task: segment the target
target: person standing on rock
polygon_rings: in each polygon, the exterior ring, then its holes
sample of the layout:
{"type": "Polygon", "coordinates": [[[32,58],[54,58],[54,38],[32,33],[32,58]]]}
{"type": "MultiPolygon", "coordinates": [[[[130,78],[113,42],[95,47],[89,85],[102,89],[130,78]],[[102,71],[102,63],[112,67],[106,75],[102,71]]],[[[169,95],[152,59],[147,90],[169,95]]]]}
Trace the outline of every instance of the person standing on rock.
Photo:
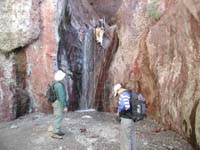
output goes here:
{"type": "MultiPolygon", "coordinates": [[[[55,73],[54,77],[55,81],[54,88],[56,92],[57,96],[57,100],[56,101],[52,103],[54,117],[52,133],[51,137],[54,138],[58,139],[62,139],[64,134],[60,129],[61,127],[61,123],[63,119],[64,113],[68,111],[68,105],[67,107],[68,98],[67,96],[65,87],[63,83],[62,82],[66,75],[67,74],[60,70],[59,70],[55,73]]],[[[50,132],[50,129],[49,130],[50,132]]]]}
{"type": "Polygon", "coordinates": [[[114,85],[114,96],[120,95],[119,96],[118,101],[117,118],[120,118],[120,150],[136,150],[136,139],[134,123],[131,116],[131,110],[130,101],[131,95],[129,91],[127,89],[123,88],[121,84],[118,84],[114,85]]]}

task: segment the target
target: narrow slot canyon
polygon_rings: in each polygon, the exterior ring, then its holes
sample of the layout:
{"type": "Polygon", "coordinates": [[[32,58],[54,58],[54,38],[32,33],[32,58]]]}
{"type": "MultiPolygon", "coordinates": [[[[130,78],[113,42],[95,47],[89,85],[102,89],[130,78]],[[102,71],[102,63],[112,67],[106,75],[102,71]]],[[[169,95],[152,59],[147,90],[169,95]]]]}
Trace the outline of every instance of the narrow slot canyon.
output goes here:
{"type": "MultiPolygon", "coordinates": [[[[78,149],[93,150],[98,149],[111,150],[119,149],[119,139],[118,132],[119,126],[114,119],[118,106],[118,97],[114,97],[113,86],[119,83],[129,90],[136,90],[144,96],[147,107],[147,118],[136,124],[137,145],[138,149],[169,149],[200,150],[200,122],[199,118],[200,112],[200,43],[200,2],[196,0],[150,0],[146,1],[132,0],[75,0],[55,0],[51,1],[45,0],[24,0],[12,2],[3,0],[0,4],[0,111],[0,133],[6,134],[6,138],[0,137],[0,149],[11,150],[15,145],[4,145],[10,137],[7,133],[11,127],[11,135],[31,126],[31,132],[24,133],[33,135],[26,140],[33,140],[34,144],[39,143],[40,147],[34,147],[41,149],[51,141],[49,137],[46,144],[41,146],[48,134],[44,132],[53,118],[52,116],[53,108],[46,98],[47,85],[54,81],[54,75],[57,70],[61,70],[66,73],[66,77],[63,81],[68,99],[68,112],[64,118],[65,130],[72,138],[69,142],[69,148],[61,142],[60,148],[50,144],[47,149],[76,149],[73,144],[74,140],[78,149]],[[37,142],[36,129],[41,130],[40,137],[37,142]],[[171,141],[167,143],[167,138],[175,139],[171,141]],[[92,123],[97,124],[95,128],[92,123]],[[89,117],[93,122],[89,122],[89,117]],[[113,139],[108,142],[108,138],[113,139]],[[98,146],[98,141],[102,144],[98,146]],[[148,131],[152,134],[147,135],[148,131]],[[145,128],[143,133],[142,128],[145,128]]],[[[27,143],[14,141],[18,150],[19,145],[27,143]]]]}

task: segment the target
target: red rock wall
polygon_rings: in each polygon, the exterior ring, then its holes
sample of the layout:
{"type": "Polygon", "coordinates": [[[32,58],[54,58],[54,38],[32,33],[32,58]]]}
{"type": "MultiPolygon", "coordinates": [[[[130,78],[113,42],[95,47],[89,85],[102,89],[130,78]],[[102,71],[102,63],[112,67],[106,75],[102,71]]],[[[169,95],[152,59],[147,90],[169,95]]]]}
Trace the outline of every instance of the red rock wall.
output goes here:
{"type": "Polygon", "coordinates": [[[35,112],[36,111],[48,112],[52,109],[51,108],[45,96],[47,85],[53,81],[54,70],[56,70],[56,52],[58,43],[57,39],[59,19],[60,13],[64,7],[64,2],[60,1],[60,3],[56,1],[52,2],[51,2],[47,0],[41,2],[40,7],[41,27],[42,28],[39,39],[38,40],[34,42],[26,48],[27,62],[27,66],[28,68],[27,73],[28,75],[26,81],[27,79],[27,88],[32,99],[32,106],[35,112]]]}
{"type": "MultiPolygon", "coordinates": [[[[199,23],[200,11],[200,2],[197,0],[181,0],[177,1],[169,0],[161,0],[153,4],[153,0],[148,1],[130,0],[126,0],[121,3],[116,12],[109,10],[108,13],[115,21],[118,27],[118,34],[120,42],[119,47],[110,68],[110,73],[107,80],[112,82],[113,84],[119,82],[124,84],[129,88],[137,88],[138,85],[141,91],[145,97],[148,104],[148,113],[156,117],[158,121],[162,122],[190,139],[191,143],[198,148],[200,136],[199,114],[199,105],[200,95],[199,86],[200,82],[199,55],[200,21],[199,23]]],[[[103,16],[107,14],[105,8],[101,5],[105,4],[98,1],[89,1],[93,3],[95,10],[103,16]],[[98,6],[103,8],[95,8],[98,6]]],[[[111,100],[115,106],[115,101],[111,100]]],[[[111,1],[108,5],[112,6],[111,1]]]]}
{"type": "MultiPolygon", "coordinates": [[[[143,1],[138,0],[114,1],[95,1],[89,0],[90,4],[102,18],[104,15],[108,23],[113,24],[117,24],[117,31],[119,39],[119,47],[111,62],[105,62],[106,68],[99,72],[95,77],[97,80],[96,95],[101,94],[97,92],[101,86],[108,89],[110,94],[95,102],[97,103],[101,102],[104,110],[114,111],[115,107],[111,91],[114,84],[120,82],[131,88],[140,87],[140,90],[145,97],[148,104],[148,113],[156,117],[158,121],[170,126],[173,129],[184,135],[190,140],[192,144],[198,148],[200,136],[200,119],[199,121],[200,107],[199,103],[200,97],[199,85],[200,83],[200,68],[199,70],[200,48],[199,42],[200,36],[200,4],[199,0],[161,0],[156,3],[153,9],[149,10],[149,6],[152,6],[153,0],[143,1]],[[110,68],[106,65],[110,63],[110,68]],[[99,83],[102,81],[106,83],[99,83]]],[[[39,10],[34,6],[34,10],[37,10],[38,14],[41,18],[40,23],[40,27],[41,31],[38,40],[32,41],[37,38],[38,32],[30,37],[32,43],[24,48],[27,60],[26,89],[30,95],[33,109],[45,112],[49,111],[50,107],[47,102],[44,96],[46,89],[48,83],[53,80],[53,74],[56,69],[56,54],[58,47],[58,28],[64,4],[64,1],[52,1],[44,0],[37,4],[39,10]]],[[[9,82],[6,79],[16,82],[16,76],[15,67],[12,65],[16,63],[13,56],[6,58],[4,54],[0,58],[2,63],[0,66],[0,91],[0,118],[12,118],[16,116],[13,111],[15,101],[13,92],[9,82]]],[[[78,27],[91,21],[91,17],[85,9],[83,10],[85,19],[81,18],[77,11],[75,11],[72,20],[72,26],[78,27]]],[[[82,3],[75,5],[74,1],[69,1],[73,9],[87,7],[92,8],[82,3]]],[[[30,40],[29,41],[19,45],[22,46],[28,44],[30,40]]],[[[101,89],[102,94],[106,91],[101,89]]]]}
{"type": "Polygon", "coordinates": [[[120,46],[110,69],[110,78],[114,83],[121,82],[132,88],[137,84],[141,87],[140,91],[144,94],[148,104],[148,113],[154,115],[157,119],[159,121],[169,126],[180,133],[189,138],[192,144],[198,147],[199,143],[199,119],[197,119],[199,112],[199,107],[200,94],[199,87],[200,81],[199,56],[199,43],[198,41],[200,37],[199,30],[200,24],[199,20],[200,14],[200,2],[191,0],[192,1],[160,1],[157,8],[161,14],[159,18],[155,18],[155,16],[148,16],[147,11],[147,7],[149,3],[138,1],[129,1],[123,2],[116,16],[119,29],[120,46]]]}
{"type": "Polygon", "coordinates": [[[20,1],[13,3],[5,2],[1,3],[6,5],[1,10],[3,19],[7,18],[6,22],[1,21],[4,29],[0,40],[4,40],[5,45],[0,47],[0,59],[1,63],[0,68],[0,116],[0,121],[14,119],[27,112],[38,111],[47,112],[51,110],[50,106],[47,102],[45,95],[47,84],[53,80],[53,74],[56,69],[56,53],[58,42],[58,27],[62,10],[64,7],[64,1],[34,1],[31,0],[27,1],[20,1]],[[7,30],[12,38],[6,40],[4,39],[9,38],[7,30]],[[10,21],[11,26],[4,25],[10,21]],[[9,11],[9,7],[13,7],[13,11],[9,11]],[[9,53],[2,53],[2,51],[7,52],[9,53]],[[15,23],[12,22],[12,18],[13,20],[15,23]]]}
{"type": "Polygon", "coordinates": [[[200,38],[200,26],[199,17],[198,13],[193,14],[186,8],[192,8],[192,4],[196,5],[194,11],[200,12],[199,7],[200,3],[196,1],[186,1],[192,3],[191,6],[187,5],[186,7],[184,3],[180,1],[168,10],[168,13],[162,17],[158,23],[151,27],[146,41],[150,62],[150,67],[152,71],[157,75],[157,81],[156,79],[158,89],[160,105],[160,120],[166,124],[171,124],[175,130],[186,135],[191,138],[191,142],[195,143],[195,139],[197,140],[196,134],[200,134],[198,130],[195,131],[195,128],[199,128],[199,119],[195,119],[198,113],[197,108],[199,104],[200,96],[199,88],[200,80],[200,70],[198,66],[200,65],[199,59],[200,57],[199,51],[200,47],[198,40],[196,40],[200,38]],[[196,15],[199,18],[195,18],[196,15]]]}
{"type": "Polygon", "coordinates": [[[4,120],[5,121],[12,119],[10,118],[15,118],[15,114],[13,111],[14,100],[13,99],[14,95],[12,91],[13,88],[15,84],[15,76],[13,62],[13,55],[9,57],[6,58],[6,56],[1,54],[0,55],[0,61],[5,63],[1,64],[3,63],[0,64],[0,122],[4,120]]]}

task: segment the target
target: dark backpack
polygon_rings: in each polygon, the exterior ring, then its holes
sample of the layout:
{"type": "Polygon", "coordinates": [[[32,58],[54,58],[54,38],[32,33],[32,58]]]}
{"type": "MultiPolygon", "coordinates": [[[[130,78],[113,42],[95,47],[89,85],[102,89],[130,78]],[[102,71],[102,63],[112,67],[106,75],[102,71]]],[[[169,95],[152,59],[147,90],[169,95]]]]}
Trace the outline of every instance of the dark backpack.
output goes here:
{"type": "Polygon", "coordinates": [[[129,91],[131,92],[130,96],[131,94],[130,102],[131,108],[132,118],[134,122],[136,122],[142,120],[146,117],[146,105],[144,97],[139,93],[133,92],[135,91],[129,91]]]}
{"type": "Polygon", "coordinates": [[[55,82],[52,82],[54,83],[48,84],[47,92],[46,90],[46,96],[49,102],[52,103],[56,101],[57,97],[56,91],[54,87],[55,82]]]}

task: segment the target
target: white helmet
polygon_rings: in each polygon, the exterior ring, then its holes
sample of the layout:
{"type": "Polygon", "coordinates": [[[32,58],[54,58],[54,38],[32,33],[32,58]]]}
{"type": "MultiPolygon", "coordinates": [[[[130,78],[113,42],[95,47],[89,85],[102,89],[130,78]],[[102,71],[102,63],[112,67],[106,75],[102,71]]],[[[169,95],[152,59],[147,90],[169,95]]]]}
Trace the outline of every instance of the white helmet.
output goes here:
{"type": "Polygon", "coordinates": [[[114,96],[118,96],[117,95],[118,90],[122,87],[121,84],[115,84],[114,87],[114,96]]]}
{"type": "Polygon", "coordinates": [[[60,81],[63,80],[66,75],[66,73],[62,72],[64,71],[59,70],[55,73],[54,78],[56,81],[60,81]]]}

